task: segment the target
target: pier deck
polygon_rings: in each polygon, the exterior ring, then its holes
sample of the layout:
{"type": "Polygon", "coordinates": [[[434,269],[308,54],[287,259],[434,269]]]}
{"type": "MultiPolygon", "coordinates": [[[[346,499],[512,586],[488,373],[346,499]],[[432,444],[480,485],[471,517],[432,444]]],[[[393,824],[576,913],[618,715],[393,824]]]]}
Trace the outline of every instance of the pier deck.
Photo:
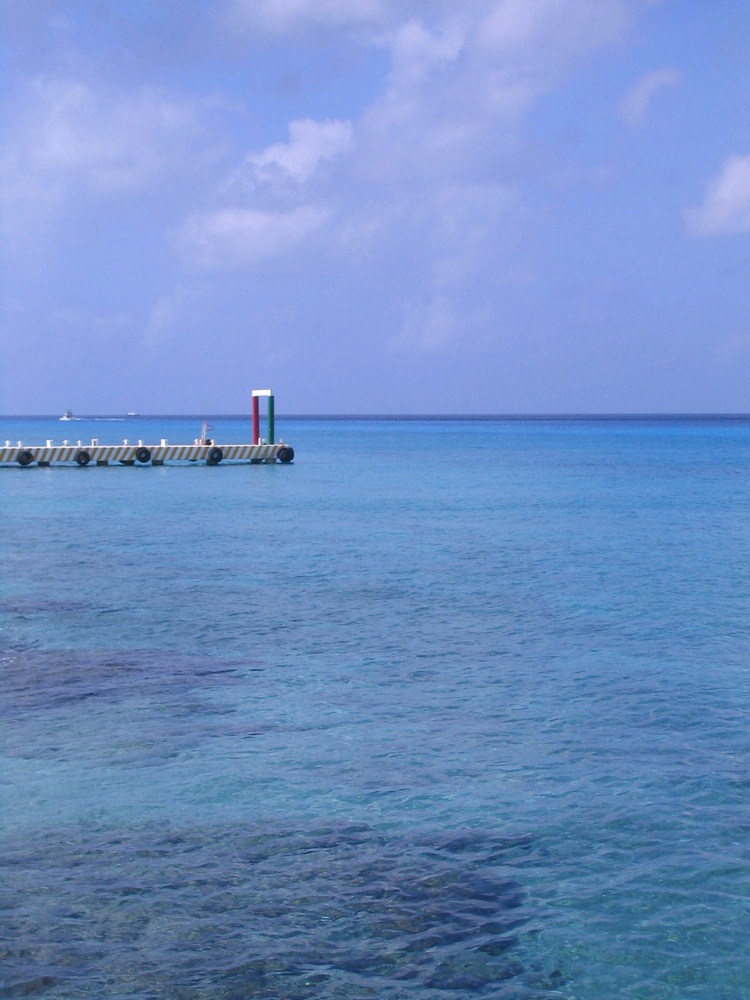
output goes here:
{"type": "MultiPolygon", "coordinates": [[[[26,445],[19,441],[13,445],[9,439],[0,448],[0,466],[16,465],[24,468],[34,465],[45,467],[54,465],[101,466],[116,464],[127,466],[163,465],[167,462],[203,462],[214,466],[224,462],[248,462],[254,464],[292,463],[294,456],[293,448],[282,441],[274,443],[274,397],[270,390],[261,389],[252,391],[252,443],[221,443],[207,436],[208,423],[204,420],[200,439],[196,438],[192,444],[171,444],[163,437],[157,445],[139,440],[132,444],[126,439],[120,444],[100,444],[98,438],[92,438],[87,445],[82,440],[72,443],[66,440],[57,445],[49,438],[44,445],[26,445]],[[261,397],[267,397],[267,439],[260,438],[259,401],[261,397]]],[[[62,419],[71,419],[67,413],[62,419]]]]}
{"type": "Polygon", "coordinates": [[[133,465],[163,464],[167,462],[204,462],[210,465],[217,465],[225,461],[243,461],[255,463],[290,463],[294,456],[293,449],[282,442],[275,444],[224,444],[216,443],[170,444],[164,439],[158,445],[145,442],[100,445],[95,438],[88,444],[80,442],[55,445],[50,441],[41,446],[5,443],[0,449],[0,464],[15,464],[25,467],[35,464],[43,466],[62,464],[77,464],[80,468],[92,464],[101,466],[110,464],[133,465]]]}

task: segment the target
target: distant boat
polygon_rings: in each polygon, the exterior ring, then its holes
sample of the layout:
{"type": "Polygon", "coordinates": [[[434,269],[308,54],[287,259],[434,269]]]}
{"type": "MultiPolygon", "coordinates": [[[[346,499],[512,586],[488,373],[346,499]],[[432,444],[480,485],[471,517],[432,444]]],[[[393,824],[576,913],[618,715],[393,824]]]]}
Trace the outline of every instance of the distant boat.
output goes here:
{"type": "Polygon", "coordinates": [[[127,415],[129,417],[138,417],[139,415],[138,413],[134,412],[128,412],[127,415]]]}
{"type": "Polygon", "coordinates": [[[70,410],[66,410],[64,414],[59,418],[62,421],[67,421],[76,420],[80,418],[75,417],[70,410]]]}

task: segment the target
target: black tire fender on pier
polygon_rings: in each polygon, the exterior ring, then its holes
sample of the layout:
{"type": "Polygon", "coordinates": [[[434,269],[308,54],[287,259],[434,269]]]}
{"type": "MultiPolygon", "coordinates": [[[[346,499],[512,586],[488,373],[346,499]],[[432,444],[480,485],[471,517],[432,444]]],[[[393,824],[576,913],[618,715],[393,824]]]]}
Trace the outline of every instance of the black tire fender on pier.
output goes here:
{"type": "Polygon", "coordinates": [[[28,466],[33,460],[33,456],[31,452],[27,450],[22,450],[19,454],[17,458],[18,464],[24,467],[28,466]]]}
{"type": "Polygon", "coordinates": [[[212,448],[207,457],[207,464],[212,465],[218,465],[222,461],[224,456],[221,448],[216,447],[212,448]]]}
{"type": "Polygon", "coordinates": [[[83,449],[76,454],[75,459],[76,462],[80,467],[84,467],[88,465],[91,459],[90,454],[83,449]]]}
{"type": "Polygon", "coordinates": [[[151,459],[151,453],[149,449],[145,447],[139,447],[135,454],[135,457],[138,462],[144,464],[148,463],[151,459]]]}
{"type": "Polygon", "coordinates": [[[276,457],[281,463],[286,464],[290,463],[294,457],[294,450],[289,446],[283,446],[276,452],[276,457]]]}

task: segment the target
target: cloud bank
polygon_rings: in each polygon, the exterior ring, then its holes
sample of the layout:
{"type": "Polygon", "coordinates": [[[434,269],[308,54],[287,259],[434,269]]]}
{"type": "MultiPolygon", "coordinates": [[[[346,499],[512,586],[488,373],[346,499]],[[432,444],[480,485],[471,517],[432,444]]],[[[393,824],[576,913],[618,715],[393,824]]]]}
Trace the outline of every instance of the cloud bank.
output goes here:
{"type": "MultiPolygon", "coordinates": [[[[686,194],[706,181],[691,174],[692,189],[678,179],[685,162],[672,145],[674,121],[696,112],[685,91],[695,86],[675,47],[659,49],[657,68],[643,71],[644,46],[632,46],[633,27],[647,24],[650,9],[668,0],[235,0],[165,5],[146,0],[138,6],[40,0],[36,5],[14,5],[5,40],[9,83],[3,98],[3,153],[0,159],[0,226],[7,283],[4,336],[23,354],[27,340],[49,348],[63,338],[83,344],[105,335],[156,353],[177,341],[196,367],[208,328],[227,353],[262,365],[295,358],[301,375],[361,364],[363,379],[426,365],[446,381],[465,358],[500,358],[506,393],[522,369],[533,392],[534,358],[547,370],[547,387],[565,370],[569,386],[580,384],[591,357],[616,337],[623,316],[651,311],[643,260],[666,258],[651,246],[652,227],[682,218],[692,235],[742,234],[750,230],[750,157],[732,155],[707,184],[703,204],[685,210],[686,194]],[[660,101],[660,129],[642,128],[660,101]],[[629,258],[638,288],[627,288],[629,258]]],[[[491,396],[493,363],[473,371],[491,396]]]]}

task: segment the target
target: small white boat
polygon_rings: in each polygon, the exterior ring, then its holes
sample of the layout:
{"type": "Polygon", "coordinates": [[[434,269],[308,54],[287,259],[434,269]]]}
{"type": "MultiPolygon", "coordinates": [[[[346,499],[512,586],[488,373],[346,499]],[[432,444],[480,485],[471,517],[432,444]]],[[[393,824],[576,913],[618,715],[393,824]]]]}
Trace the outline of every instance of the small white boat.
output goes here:
{"type": "Polygon", "coordinates": [[[67,421],[75,420],[79,419],[75,417],[70,410],[66,410],[64,414],[59,418],[62,421],[67,421]]]}

